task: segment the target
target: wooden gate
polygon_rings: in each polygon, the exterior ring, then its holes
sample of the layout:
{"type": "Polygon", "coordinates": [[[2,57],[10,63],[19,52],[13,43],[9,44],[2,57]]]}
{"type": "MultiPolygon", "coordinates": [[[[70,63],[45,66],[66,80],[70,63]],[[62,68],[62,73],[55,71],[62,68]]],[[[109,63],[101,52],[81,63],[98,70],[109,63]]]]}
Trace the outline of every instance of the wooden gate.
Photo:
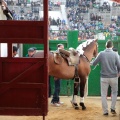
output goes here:
{"type": "Polygon", "coordinates": [[[0,115],[26,115],[30,116],[32,115],[36,116],[41,115],[44,119],[47,114],[48,110],[48,94],[47,92],[48,84],[48,42],[47,38],[48,28],[48,1],[44,0],[44,20],[42,21],[0,21],[0,43],[7,43],[8,47],[8,56],[6,57],[0,57],[0,115]],[[44,57],[42,58],[13,58],[12,55],[12,45],[13,43],[32,44],[43,44],[44,48],[44,57]]]}

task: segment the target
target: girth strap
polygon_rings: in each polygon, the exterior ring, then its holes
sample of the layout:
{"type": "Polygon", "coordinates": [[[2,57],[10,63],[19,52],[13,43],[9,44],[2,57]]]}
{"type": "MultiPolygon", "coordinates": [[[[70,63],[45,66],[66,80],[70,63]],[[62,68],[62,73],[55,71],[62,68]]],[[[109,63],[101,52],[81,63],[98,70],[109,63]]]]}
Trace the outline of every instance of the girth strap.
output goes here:
{"type": "Polygon", "coordinates": [[[75,65],[75,72],[74,79],[74,83],[80,83],[80,79],[78,73],[78,65],[79,64],[75,65]]]}

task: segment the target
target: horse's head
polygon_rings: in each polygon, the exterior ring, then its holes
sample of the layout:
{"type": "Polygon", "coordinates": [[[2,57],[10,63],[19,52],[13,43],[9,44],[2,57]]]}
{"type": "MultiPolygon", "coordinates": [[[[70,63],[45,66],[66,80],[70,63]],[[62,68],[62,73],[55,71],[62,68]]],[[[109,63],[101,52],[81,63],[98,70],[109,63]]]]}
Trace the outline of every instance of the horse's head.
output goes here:
{"type": "Polygon", "coordinates": [[[84,47],[83,46],[84,56],[85,54],[88,58],[89,55],[89,60],[93,59],[92,58],[92,57],[96,57],[98,53],[98,48],[97,39],[93,39],[91,40],[92,39],[85,41],[87,42],[82,43],[84,47]]]}

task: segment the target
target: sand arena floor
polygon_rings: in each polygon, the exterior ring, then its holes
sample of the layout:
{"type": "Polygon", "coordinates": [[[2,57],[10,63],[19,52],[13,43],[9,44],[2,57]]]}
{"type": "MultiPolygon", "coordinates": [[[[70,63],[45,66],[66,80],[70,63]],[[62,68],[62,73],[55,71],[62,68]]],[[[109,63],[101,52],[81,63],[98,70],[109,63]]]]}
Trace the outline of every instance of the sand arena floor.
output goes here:
{"type": "MultiPolygon", "coordinates": [[[[115,116],[113,116],[110,112],[108,117],[104,116],[103,115],[101,105],[101,101],[100,97],[87,97],[85,100],[85,104],[87,108],[85,111],[82,111],[81,108],[79,110],[75,110],[72,106],[70,102],[71,98],[72,97],[62,96],[60,97],[62,102],[64,102],[64,104],[59,107],[55,107],[51,105],[50,104],[51,98],[49,98],[49,102],[48,104],[49,110],[48,114],[45,118],[45,120],[120,120],[120,98],[117,99],[117,103],[116,108],[117,115],[115,116]]],[[[42,120],[42,117],[36,116],[18,116],[20,117],[16,116],[0,116],[0,120],[42,120]]],[[[108,104],[110,110],[110,105],[111,101],[109,97],[108,100],[108,104]]],[[[78,103],[79,101],[79,96],[78,98],[78,103]]]]}

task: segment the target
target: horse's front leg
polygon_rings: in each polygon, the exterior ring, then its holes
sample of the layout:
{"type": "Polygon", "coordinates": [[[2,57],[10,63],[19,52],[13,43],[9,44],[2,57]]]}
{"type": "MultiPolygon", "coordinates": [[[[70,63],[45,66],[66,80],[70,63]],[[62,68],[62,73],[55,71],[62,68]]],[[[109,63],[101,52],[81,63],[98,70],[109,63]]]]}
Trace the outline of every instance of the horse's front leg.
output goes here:
{"type": "Polygon", "coordinates": [[[74,83],[74,90],[73,97],[71,101],[72,106],[77,110],[79,109],[79,107],[77,103],[77,99],[78,91],[79,83],[74,83]]]}
{"type": "Polygon", "coordinates": [[[82,110],[85,110],[86,108],[84,104],[84,93],[86,81],[86,79],[81,79],[80,86],[80,105],[82,108],[82,110]]]}

